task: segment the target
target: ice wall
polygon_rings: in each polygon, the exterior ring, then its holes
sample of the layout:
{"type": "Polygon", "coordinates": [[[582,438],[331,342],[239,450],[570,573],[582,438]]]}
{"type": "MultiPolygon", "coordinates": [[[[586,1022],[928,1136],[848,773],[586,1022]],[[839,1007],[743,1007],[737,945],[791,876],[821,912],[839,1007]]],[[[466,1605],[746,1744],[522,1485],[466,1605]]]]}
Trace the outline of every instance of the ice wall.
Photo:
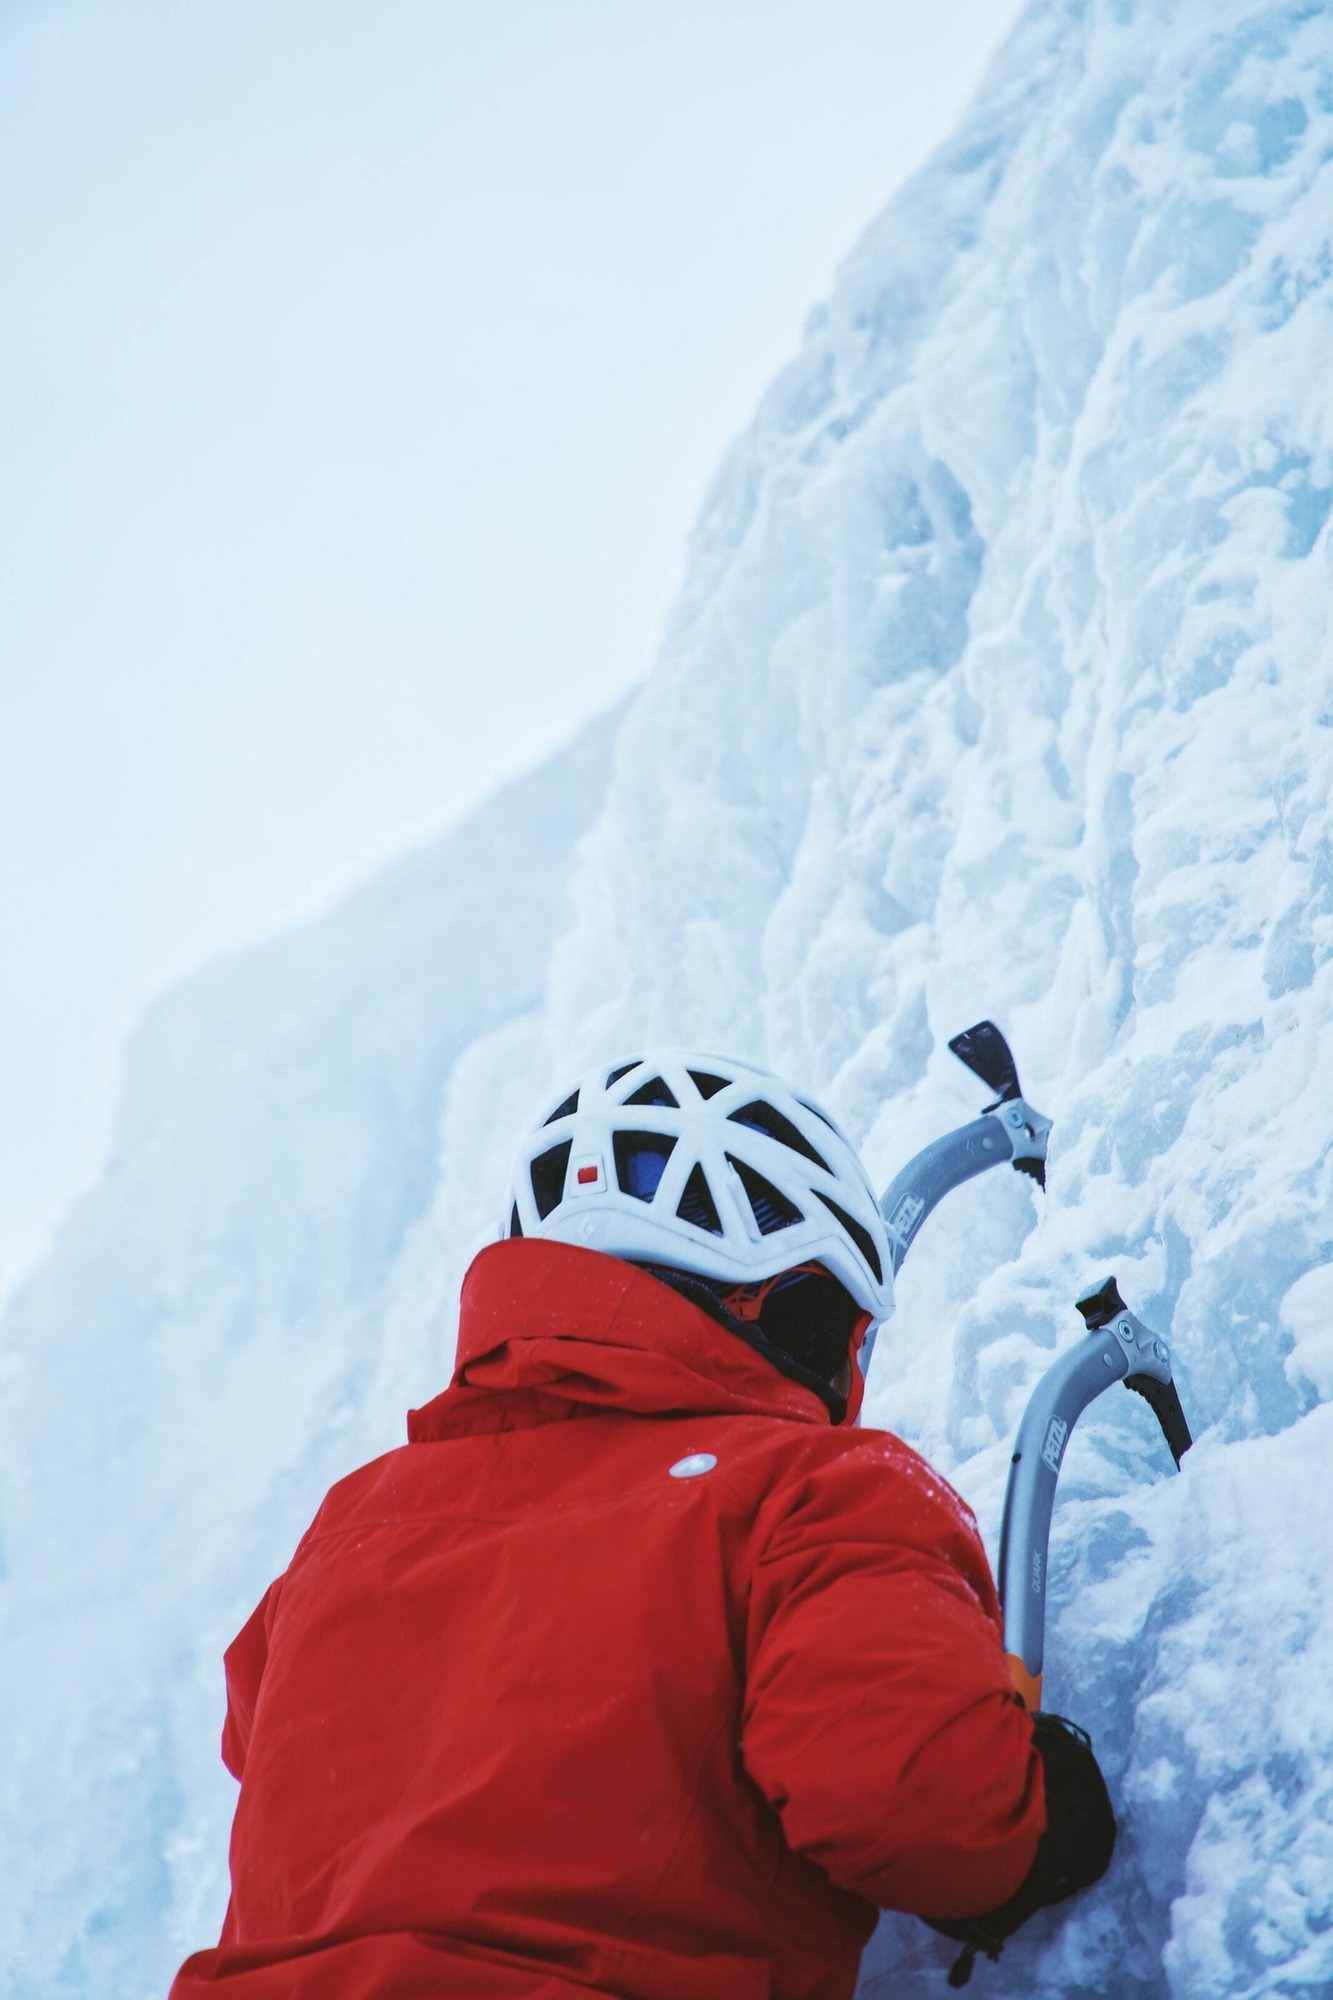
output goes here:
{"type": "MultiPolygon", "coordinates": [[[[1048,1195],[1007,1172],[959,1193],[921,1233],[877,1354],[868,1415],[919,1442],[968,1494],[993,1541],[1014,1425],[1036,1375],[1081,1329],[1072,1298],[1112,1269],[1138,1312],[1170,1334],[1199,1443],[1178,1478],[1141,1402],[1116,1392],[1090,1413],[1069,1448],[1053,1550],[1047,1696],[1092,1729],[1126,1823],[1113,1875],[1063,1916],[1041,1918],[973,1988],[993,1995],[1244,1996],[1333,1990],[1333,1523],[1325,1472],[1333,1442],[1333,661],[1327,610],[1333,567],[1333,29],[1322,5],[1062,0],[1025,16],[960,133],[869,230],[710,493],[660,662],[613,740],[554,766],[432,861],[377,884],[327,925],[196,981],[144,1027],[112,1171],[4,1325],[4,1670],[21,1688],[7,1743],[0,1957],[14,1995],[139,1995],[218,1919],[228,1790],[213,1768],[220,1649],[336,1470],[398,1438],[402,1409],[445,1379],[450,1307],[465,1260],[494,1226],[513,1134],[539,1095],[587,1057],[662,1036],[761,1054],[832,1101],[885,1183],[915,1147],[980,1104],[946,1037],[986,1012],[1010,1032],[1031,1098],[1055,1119],[1048,1195]]],[[[905,1920],[886,1920],[866,1960],[864,1994],[939,1995],[948,1948],[905,1920]]]]}

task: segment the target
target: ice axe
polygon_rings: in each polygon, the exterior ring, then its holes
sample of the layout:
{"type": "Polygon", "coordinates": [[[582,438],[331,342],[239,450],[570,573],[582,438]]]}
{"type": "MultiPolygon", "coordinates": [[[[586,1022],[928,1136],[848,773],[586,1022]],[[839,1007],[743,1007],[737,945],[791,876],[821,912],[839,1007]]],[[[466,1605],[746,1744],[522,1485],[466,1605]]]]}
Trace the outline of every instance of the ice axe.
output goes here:
{"type": "MultiPolygon", "coordinates": [[[[1056,1483],[1070,1432],[1087,1405],[1117,1380],[1144,1397],[1155,1412],[1177,1467],[1192,1440],[1173,1379],[1168,1346],[1125,1306],[1113,1276],[1078,1301],[1088,1338],[1054,1363],[1037,1384],[1021,1422],[1010,1469],[1002,1520],[999,1578],[1006,1648],[1015,1685],[1029,1710],[1040,1704],[1049,1534],[1056,1483]]],[[[881,1198],[895,1276],[928,1215],[951,1189],[1006,1161],[1044,1187],[1050,1121],[1024,1099],[1013,1055],[997,1025],[985,1019],[951,1039],[949,1047],[998,1096],[977,1118],[934,1141],[908,1161],[881,1198]]],[[[863,1351],[863,1366],[868,1373],[874,1338],[873,1330],[863,1351]]]]}
{"type": "MultiPolygon", "coordinates": [[[[984,1020],[950,1039],[949,1047],[997,1096],[977,1118],[932,1142],[909,1161],[882,1196],[879,1203],[887,1230],[895,1277],[924,1222],[948,1192],[989,1169],[1009,1162],[1044,1188],[1046,1152],[1051,1121],[1033,1108],[1022,1094],[1015,1062],[1004,1036],[992,1021],[984,1020]]],[[[863,1349],[863,1368],[868,1372],[876,1334],[873,1329],[863,1349]]]]}
{"type": "Polygon", "coordinates": [[[1117,1381],[1144,1397],[1155,1413],[1177,1468],[1193,1442],[1174,1381],[1168,1345],[1125,1306],[1113,1275],[1076,1302],[1087,1329],[1087,1337],[1061,1357],[1042,1376],[1029,1399],[1016,1438],[1002,1516],[998,1583],[1004,1622],[1004,1643],[1015,1688],[1030,1711],[1041,1706],[1048,1544],[1055,1491],[1070,1433],[1088,1405],[1117,1381]]]}
{"type": "MultiPolygon", "coordinates": [[[[1001,1533],[999,1585],[1007,1663],[1018,1698],[1033,1715],[1041,1709],[1048,1543],[1056,1484],[1070,1433],[1085,1408],[1117,1380],[1144,1397],[1157,1417],[1177,1469],[1192,1440],[1172,1374],[1167,1344],[1126,1307],[1113,1275],[1075,1302],[1087,1328],[1087,1337],[1044,1372],[1029,1400],[1019,1427],[1006,1490],[1001,1533]]],[[[989,1942],[971,1938],[947,1976],[951,1988],[967,1984],[978,1948],[996,1958],[1003,1935],[989,1942]]]]}

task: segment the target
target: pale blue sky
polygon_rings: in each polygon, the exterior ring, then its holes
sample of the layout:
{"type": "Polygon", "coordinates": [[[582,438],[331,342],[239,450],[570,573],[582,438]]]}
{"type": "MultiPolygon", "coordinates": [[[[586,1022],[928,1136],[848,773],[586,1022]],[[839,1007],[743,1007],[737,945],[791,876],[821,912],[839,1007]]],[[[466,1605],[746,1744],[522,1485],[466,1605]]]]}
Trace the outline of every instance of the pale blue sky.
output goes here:
{"type": "Polygon", "coordinates": [[[703,487],[863,224],[956,120],[1018,0],[675,0],[669,9],[622,0],[435,0],[12,0],[0,13],[0,510],[0,1291],[32,1258],[104,1148],[119,1043],[147,998],[189,968],[320,908],[351,880],[451,820],[647,670],[703,487]]]}

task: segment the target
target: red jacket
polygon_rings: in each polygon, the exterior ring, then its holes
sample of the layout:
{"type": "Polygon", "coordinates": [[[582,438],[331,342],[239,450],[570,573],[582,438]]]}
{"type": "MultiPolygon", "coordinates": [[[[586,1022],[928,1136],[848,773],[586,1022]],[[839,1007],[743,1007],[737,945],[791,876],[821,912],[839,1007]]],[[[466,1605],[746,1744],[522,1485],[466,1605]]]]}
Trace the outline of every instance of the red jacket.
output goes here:
{"type": "Polygon", "coordinates": [[[567,2000],[596,1993],[645,2000],[834,2000],[850,1995],[878,1905],[938,1916],[976,1915],[1005,1901],[1029,1871],[1045,1816],[1040,1766],[1004,1665],[994,1588],[970,1512],[920,1457],[887,1432],[831,1427],[822,1404],[681,1296],[606,1254],[521,1239],[484,1250],[465,1279],[457,1367],[449,1390],[409,1418],[409,1442],[335,1485],[293,1558],[228,1652],[224,1760],[242,1783],[231,1843],[232,1896],[220,1944],[185,1963],[171,2000],[567,2000]]]}

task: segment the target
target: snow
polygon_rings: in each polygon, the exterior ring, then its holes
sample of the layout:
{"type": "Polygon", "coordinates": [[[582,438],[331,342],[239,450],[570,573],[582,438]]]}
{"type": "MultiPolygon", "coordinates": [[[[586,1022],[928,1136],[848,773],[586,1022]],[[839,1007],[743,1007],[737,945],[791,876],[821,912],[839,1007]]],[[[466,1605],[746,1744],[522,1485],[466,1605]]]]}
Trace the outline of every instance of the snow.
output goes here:
{"type": "MultiPolygon", "coordinates": [[[[880,1181],[982,1101],[946,1039],[985,1013],[1007,1030],[1031,1101],[1054,1119],[1048,1194],[1006,1170],[960,1189],[922,1229],[876,1357],[866,1415],[917,1442],[972,1501],[993,1548],[1012,1436],[1029,1389],[1055,1353],[1082,1335],[1073,1299],[1111,1271],[1136,1312],[1169,1337],[1197,1443],[1178,1476],[1143,1402],[1115,1391],[1089,1410],[1068,1446],[1052,1542],[1046,1697],[1091,1729],[1125,1825],[1113,1872],[1098,1890],[1034,1922],[974,1989],[998,1995],[1251,1996],[1333,1990],[1333,1509],[1325,1470],[1333,1452],[1333,652],[1331,648],[1333,40],[1326,9],[1289,0],[1047,0],[1023,17],[959,134],[868,230],[707,497],[658,665],[629,710],[319,924],[199,976],[150,1014],[130,1055],[113,1163],[0,1327],[1,1681],[0,1994],[146,1996],[220,1920],[231,1788],[216,1761],[221,1649],[294,1542],[331,1476],[401,1438],[402,1412],[445,1380],[458,1277],[500,1216],[510,1151],[533,1107],[590,1058],[656,1037],[756,1055],[827,1099],[880,1181]]],[[[863,1994],[938,1995],[949,1948],[906,1919],[885,1919],[866,1959],[863,1994]]]]}

